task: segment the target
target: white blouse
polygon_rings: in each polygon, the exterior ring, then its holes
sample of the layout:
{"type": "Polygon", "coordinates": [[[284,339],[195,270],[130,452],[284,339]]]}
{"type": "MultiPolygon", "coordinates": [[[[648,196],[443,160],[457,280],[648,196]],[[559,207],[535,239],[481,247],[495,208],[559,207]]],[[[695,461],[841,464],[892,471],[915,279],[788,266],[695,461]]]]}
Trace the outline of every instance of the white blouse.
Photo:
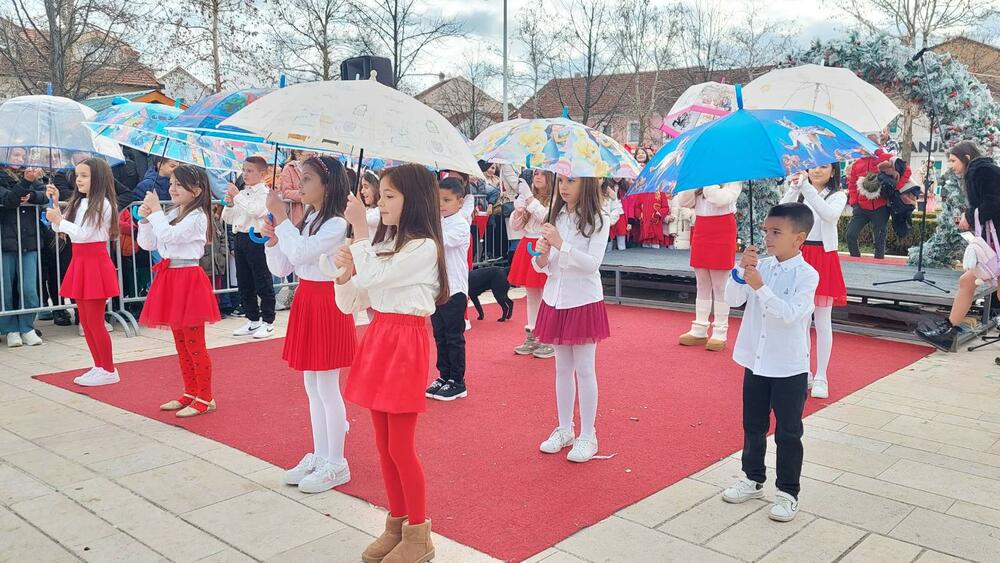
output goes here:
{"type": "Polygon", "coordinates": [[[233,204],[224,208],[221,216],[222,220],[231,225],[234,233],[247,233],[252,226],[258,234],[263,227],[264,218],[267,214],[266,201],[270,190],[264,182],[251,186],[247,186],[233,197],[233,204]]]}
{"type": "Polygon", "coordinates": [[[606,251],[609,232],[612,224],[609,215],[603,210],[601,216],[603,223],[590,237],[583,236],[579,231],[577,224],[578,216],[563,208],[556,220],[555,225],[563,241],[559,249],[551,248],[548,263],[543,267],[538,266],[537,257],[531,260],[536,271],[547,274],[548,278],[543,289],[542,299],[546,304],[557,309],[567,309],[602,301],[604,297],[599,271],[606,251]]]}
{"type": "Polygon", "coordinates": [[[821,242],[826,253],[839,250],[838,233],[838,222],[847,204],[848,196],[844,190],[838,190],[831,194],[826,187],[819,193],[806,179],[792,184],[781,199],[780,203],[798,202],[799,195],[803,196],[803,203],[813,211],[814,224],[806,240],[821,242]]]}
{"type": "Polygon", "coordinates": [[[139,222],[137,240],[138,246],[149,251],[156,250],[163,258],[174,259],[187,259],[200,260],[204,255],[207,241],[208,219],[201,209],[195,209],[174,226],[169,223],[180,213],[179,208],[174,208],[165,213],[161,210],[149,215],[146,221],[139,222]]]}
{"type": "Polygon", "coordinates": [[[694,209],[696,216],[721,216],[735,213],[737,200],[742,189],[742,183],[736,182],[707,186],[701,189],[702,193],[699,197],[696,190],[687,190],[677,193],[674,197],[675,203],[682,207],[694,209]]]}
{"type": "Polygon", "coordinates": [[[96,224],[92,221],[83,221],[89,205],[89,198],[80,198],[74,221],[63,219],[57,227],[54,223],[53,227],[56,232],[66,234],[73,243],[107,242],[110,238],[109,228],[111,221],[115,219],[110,205],[106,201],[102,201],[103,207],[100,222],[96,224]]]}
{"type": "MultiPolygon", "coordinates": [[[[523,208],[527,211],[527,218],[523,227],[517,230],[523,231],[524,236],[531,238],[537,238],[541,236],[541,229],[548,219],[548,208],[537,199],[532,199],[532,201],[523,208]]],[[[514,224],[513,218],[511,223],[514,224]]]]}
{"type": "Polygon", "coordinates": [[[332,217],[325,222],[315,234],[310,235],[310,225],[318,218],[318,212],[313,211],[308,216],[302,233],[288,218],[274,228],[278,241],[275,246],[265,246],[265,252],[268,268],[274,276],[285,277],[294,272],[300,279],[315,281],[333,281],[333,278],[325,274],[318,265],[320,256],[326,254],[332,257],[345,243],[348,224],[346,220],[340,217],[332,217]]]}
{"type": "Polygon", "coordinates": [[[347,283],[337,286],[335,293],[338,306],[344,313],[354,313],[370,307],[381,313],[393,313],[428,317],[435,312],[439,285],[437,265],[438,256],[436,244],[430,239],[419,239],[408,242],[397,253],[379,257],[377,253],[387,253],[392,251],[394,245],[392,241],[385,241],[373,246],[369,240],[363,239],[353,243],[350,248],[353,257],[356,273],[347,283]]]}
{"type": "Polygon", "coordinates": [[[462,208],[453,215],[442,218],[443,244],[450,296],[460,293],[469,294],[469,269],[468,254],[471,241],[471,215],[474,209],[474,197],[465,197],[462,208]]]}
{"type": "Polygon", "coordinates": [[[605,205],[605,210],[609,215],[612,224],[615,224],[624,213],[623,205],[616,195],[608,196],[605,205]]]}
{"type": "Polygon", "coordinates": [[[774,256],[760,259],[757,266],[764,283],[757,291],[728,277],[725,292],[726,302],[733,307],[746,305],[733,353],[733,361],[762,377],[789,377],[810,371],[810,339],[809,332],[814,305],[815,293],[819,280],[819,274],[799,254],[781,263],[774,256]]]}
{"type": "Polygon", "coordinates": [[[381,220],[380,211],[378,207],[376,207],[366,209],[366,220],[369,230],[369,240],[373,239],[375,235],[381,220]]]}

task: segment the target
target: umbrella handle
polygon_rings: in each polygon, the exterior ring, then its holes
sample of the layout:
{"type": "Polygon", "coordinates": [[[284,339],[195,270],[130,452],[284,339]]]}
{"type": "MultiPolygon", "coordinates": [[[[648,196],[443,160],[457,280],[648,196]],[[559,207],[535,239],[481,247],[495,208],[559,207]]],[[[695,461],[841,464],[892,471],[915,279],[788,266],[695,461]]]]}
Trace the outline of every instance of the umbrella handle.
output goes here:
{"type": "Polygon", "coordinates": [[[542,252],[535,250],[533,244],[534,243],[529,241],[526,246],[526,251],[532,256],[537,257],[542,255],[542,252]]]}
{"type": "Polygon", "coordinates": [[[738,274],[738,270],[734,267],[731,271],[731,276],[734,281],[739,284],[744,285],[746,284],[746,281],[738,274]]]}
{"type": "Polygon", "coordinates": [[[140,215],[139,212],[139,206],[134,204],[131,208],[131,214],[134,220],[138,222],[144,220],[145,218],[140,215]]]}
{"type": "MultiPolygon", "coordinates": [[[[248,235],[251,240],[252,241],[258,244],[264,244],[271,239],[268,237],[257,234],[252,226],[248,231],[248,235]]],[[[273,222],[274,218],[272,214],[268,213],[268,220],[273,222]]]]}
{"type": "MultiPolygon", "coordinates": [[[[44,212],[39,215],[40,220],[46,227],[51,227],[51,223],[47,217],[44,212]]],[[[52,197],[48,197],[48,206],[44,209],[54,208],[54,201],[52,197]]]]}

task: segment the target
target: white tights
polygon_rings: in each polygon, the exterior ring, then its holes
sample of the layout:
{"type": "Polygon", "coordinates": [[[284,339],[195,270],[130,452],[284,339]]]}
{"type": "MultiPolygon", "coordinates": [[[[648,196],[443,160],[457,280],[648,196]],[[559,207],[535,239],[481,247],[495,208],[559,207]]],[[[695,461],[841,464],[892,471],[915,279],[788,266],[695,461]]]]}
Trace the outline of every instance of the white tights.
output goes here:
{"type": "Polygon", "coordinates": [[[816,306],[813,315],[817,338],[817,369],[815,373],[815,379],[826,381],[828,368],[832,352],[833,341],[832,320],[832,306],[816,306]]]}
{"type": "Polygon", "coordinates": [[[702,268],[695,268],[696,281],[697,287],[697,299],[702,300],[725,301],[725,289],[727,281],[730,272],[725,270],[710,270],[702,268]]]}
{"type": "Polygon", "coordinates": [[[527,323],[525,327],[530,330],[534,330],[540,305],[542,300],[542,288],[525,288],[526,292],[527,316],[527,323]]]}
{"type": "Polygon", "coordinates": [[[581,427],[579,437],[592,439],[596,437],[595,423],[597,410],[598,392],[595,361],[596,357],[596,342],[572,346],[555,345],[556,385],[557,412],[560,429],[572,432],[575,400],[578,390],[581,427]]]}
{"type": "Polygon", "coordinates": [[[304,383],[309,402],[314,448],[314,454],[335,464],[346,463],[344,452],[345,437],[349,427],[346,415],[346,409],[339,389],[339,369],[324,371],[304,371],[304,383]]]}

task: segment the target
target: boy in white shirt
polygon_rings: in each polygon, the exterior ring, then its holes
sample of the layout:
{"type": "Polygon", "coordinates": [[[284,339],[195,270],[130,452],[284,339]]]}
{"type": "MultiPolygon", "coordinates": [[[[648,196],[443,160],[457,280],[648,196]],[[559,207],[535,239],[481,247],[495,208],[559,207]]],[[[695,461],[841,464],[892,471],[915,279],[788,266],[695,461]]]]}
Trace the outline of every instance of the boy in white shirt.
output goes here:
{"type": "Polygon", "coordinates": [[[738,503],[763,496],[763,484],[766,479],[764,459],[771,411],[775,414],[775,439],[777,450],[775,502],[769,515],[772,520],[788,522],[797,514],[803,451],[801,439],[803,434],[802,414],[807,392],[807,379],[810,366],[810,345],[809,330],[819,275],[802,257],[800,249],[814,223],[812,211],[802,203],[785,203],[772,208],[764,222],[764,240],[769,256],[758,260],[756,247],[749,246],[739,262],[744,285],[731,278],[727,283],[725,297],[731,307],[746,306],[733,354],[734,361],[745,368],[743,387],[743,412],[744,446],[742,454],[742,467],[745,477],[723,492],[723,501],[738,503]]]}
{"type": "Polygon", "coordinates": [[[235,234],[234,251],[238,289],[248,323],[233,332],[235,336],[252,336],[258,340],[272,336],[276,302],[272,276],[267,266],[264,245],[256,243],[250,239],[248,233],[251,227],[257,233],[261,233],[267,215],[266,202],[269,189],[264,182],[264,175],[268,168],[267,162],[260,156],[250,156],[243,164],[244,189],[240,190],[233,184],[229,185],[225,198],[227,205],[221,215],[222,220],[231,225],[235,234]]]}
{"type": "Polygon", "coordinates": [[[443,401],[450,401],[468,396],[464,378],[466,361],[465,346],[465,313],[467,309],[469,277],[468,256],[470,241],[471,217],[473,210],[474,198],[467,198],[464,184],[458,179],[449,177],[439,182],[439,199],[442,224],[445,261],[451,297],[447,303],[437,306],[430,319],[437,348],[437,368],[440,376],[426,389],[426,397],[443,401]]]}

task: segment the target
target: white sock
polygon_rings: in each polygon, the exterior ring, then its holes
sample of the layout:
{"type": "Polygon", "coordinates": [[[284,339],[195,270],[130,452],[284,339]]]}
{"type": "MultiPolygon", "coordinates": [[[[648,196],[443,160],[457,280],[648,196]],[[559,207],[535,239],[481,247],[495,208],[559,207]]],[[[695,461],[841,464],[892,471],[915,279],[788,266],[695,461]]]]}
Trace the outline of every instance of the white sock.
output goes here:
{"type": "Polygon", "coordinates": [[[626,249],[626,236],[624,235],[620,235],[616,237],[617,244],[618,250],[622,250],[626,249]]]}
{"type": "Polygon", "coordinates": [[[327,432],[326,415],[324,405],[317,382],[317,373],[312,371],[303,371],[305,388],[309,402],[309,406],[313,440],[313,454],[323,459],[328,459],[329,451],[329,442],[327,432]]]}
{"type": "Polygon", "coordinates": [[[556,373],[556,396],[559,427],[563,431],[573,432],[574,405],[576,392],[576,381],[574,375],[573,346],[554,345],[556,373]]]}
{"type": "Polygon", "coordinates": [[[530,330],[534,330],[542,297],[542,288],[525,288],[526,292],[527,316],[527,321],[526,328],[530,330]]]}
{"type": "Polygon", "coordinates": [[[832,321],[832,307],[825,306],[814,308],[814,321],[817,337],[817,368],[815,376],[815,380],[820,380],[827,381],[827,374],[829,363],[832,353],[833,340],[832,321]]]}
{"type": "Polygon", "coordinates": [[[595,425],[598,400],[598,384],[596,374],[596,343],[585,344],[572,346],[573,363],[576,374],[581,425],[580,437],[586,439],[596,439],[595,425]]]}
{"type": "Polygon", "coordinates": [[[346,434],[349,428],[349,424],[346,417],[346,410],[339,386],[339,369],[315,372],[319,396],[322,402],[325,416],[325,432],[327,440],[327,459],[331,462],[338,465],[346,463],[344,452],[346,434]]]}

